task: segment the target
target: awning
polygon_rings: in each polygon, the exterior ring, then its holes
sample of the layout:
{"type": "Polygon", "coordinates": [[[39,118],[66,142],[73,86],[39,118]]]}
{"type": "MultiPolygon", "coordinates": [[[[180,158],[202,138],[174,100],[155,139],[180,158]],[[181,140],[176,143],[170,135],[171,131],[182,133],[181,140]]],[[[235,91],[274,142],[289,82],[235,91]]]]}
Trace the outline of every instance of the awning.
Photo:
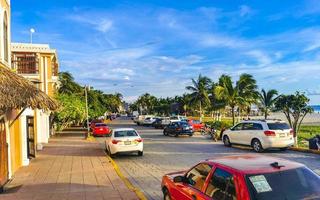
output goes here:
{"type": "Polygon", "coordinates": [[[21,76],[4,67],[0,66],[0,112],[4,113],[13,109],[23,109],[25,108],[40,109],[48,111],[49,110],[55,110],[57,107],[57,103],[46,94],[39,89],[35,87],[33,83],[21,76]]]}

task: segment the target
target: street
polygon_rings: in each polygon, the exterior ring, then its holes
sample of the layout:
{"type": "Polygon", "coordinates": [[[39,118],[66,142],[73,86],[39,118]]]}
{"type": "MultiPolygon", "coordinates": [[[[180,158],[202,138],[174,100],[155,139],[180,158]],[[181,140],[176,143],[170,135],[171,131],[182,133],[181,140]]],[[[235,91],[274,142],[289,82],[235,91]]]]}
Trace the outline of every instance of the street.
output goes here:
{"type": "MultiPolygon", "coordinates": [[[[193,165],[204,159],[237,154],[255,153],[249,148],[237,147],[227,148],[220,142],[213,142],[201,135],[196,135],[192,137],[169,137],[163,136],[161,129],[155,129],[152,127],[143,127],[135,125],[131,120],[122,120],[115,120],[111,125],[112,128],[116,128],[131,127],[136,129],[144,140],[144,157],[139,157],[135,155],[119,155],[114,159],[121,169],[123,173],[132,183],[143,191],[148,199],[162,199],[162,194],[160,186],[162,177],[165,173],[188,169],[193,165]]],[[[263,153],[264,155],[275,156],[303,163],[318,173],[320,172],[320,155],[288,151],[283,152],[274,150],[263,153]]],[[[101,137],[96,138],[104,149],[104,139],[106,138],[101,137]]]]}

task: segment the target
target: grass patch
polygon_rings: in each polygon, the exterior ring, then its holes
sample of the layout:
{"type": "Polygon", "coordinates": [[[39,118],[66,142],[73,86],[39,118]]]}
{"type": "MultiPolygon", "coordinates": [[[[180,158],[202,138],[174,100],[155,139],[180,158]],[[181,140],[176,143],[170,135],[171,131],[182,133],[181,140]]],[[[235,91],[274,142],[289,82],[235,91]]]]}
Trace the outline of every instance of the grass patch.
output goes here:
{"type": "Polygon", "coordinates": [[[298,141],[299,147],[303,147],[308,148],[308,139],[309,139],[315,136],[320,134],[320,126],[305,125],[301,125],[300,131],[298,135],[298,141]]]}

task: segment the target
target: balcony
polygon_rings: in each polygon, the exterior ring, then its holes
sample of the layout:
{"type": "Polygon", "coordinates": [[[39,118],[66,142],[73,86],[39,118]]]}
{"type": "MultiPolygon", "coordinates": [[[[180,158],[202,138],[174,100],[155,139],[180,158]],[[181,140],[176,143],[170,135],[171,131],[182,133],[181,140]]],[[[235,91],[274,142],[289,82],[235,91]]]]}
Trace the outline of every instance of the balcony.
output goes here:
{"type": "Polygon", "coordinates": [[[12,68],[16,70],[18,74],[39,74],[38,60],[36,54],[34,53],[13,53],[12,56],[12,68]]]}

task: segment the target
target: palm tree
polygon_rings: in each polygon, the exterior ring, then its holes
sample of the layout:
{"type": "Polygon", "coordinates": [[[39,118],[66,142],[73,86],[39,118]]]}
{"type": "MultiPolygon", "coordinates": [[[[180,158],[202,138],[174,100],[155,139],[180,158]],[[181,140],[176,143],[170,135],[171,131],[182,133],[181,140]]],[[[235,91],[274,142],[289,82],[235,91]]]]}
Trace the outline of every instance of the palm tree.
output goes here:
{"type": "Polygon", "coordinates": [[[243,101],[239,106],[245,109],[247,113],[248,116],[251,110],[251,105],[257,102],[259,94],[259,93],[257,90],[258,87],[255,80],[252,75],[244,73],[245,74],[241,74],[239,79],[236,84],[236,88],[237,87],[239,92],[239,96],[243,98],[243,101]]]}
{"type": "Polygon", "coordinates": [[[263,88],[261,91],[261,93],[259,93],[259,99],[262,111],[264,112],[264,116],[266,120],[268,116],[268,115],[279,96],[277,96],[278,94],[277,90],[272,89],[266,92],[263,88]]]}
{"type": "Polygon", "coordinates": [[[234,110],[236,106],[243,102],[243,98],[239,95],[238,87],[237,86],[233,86],[233,83],[231,77],[227,75],[222,75],[219,79],[219,83],[215,88],[215,93],[218,99],[223,100],[226,104],[226,105],[230,106],[232,114],[233,126],[235,123],[235,114],[234,110]]]}
{"type": "Polygon", "coordinates": [[[200,73],[197,80],[193,79],[192,80],[192,85],[186,87],[186,89],[192,92],[190,95],[191,95],[191,103],[197,103],[199,104],[199,108],[200,120],[201,122],[202,116],[202,108],[207,105],[208,105],[210,101],[209,102],[208,90],[210,86],[211,81],[210,78],[209,78],[205,76],[201,76],[201,74],[200,73]]]}

